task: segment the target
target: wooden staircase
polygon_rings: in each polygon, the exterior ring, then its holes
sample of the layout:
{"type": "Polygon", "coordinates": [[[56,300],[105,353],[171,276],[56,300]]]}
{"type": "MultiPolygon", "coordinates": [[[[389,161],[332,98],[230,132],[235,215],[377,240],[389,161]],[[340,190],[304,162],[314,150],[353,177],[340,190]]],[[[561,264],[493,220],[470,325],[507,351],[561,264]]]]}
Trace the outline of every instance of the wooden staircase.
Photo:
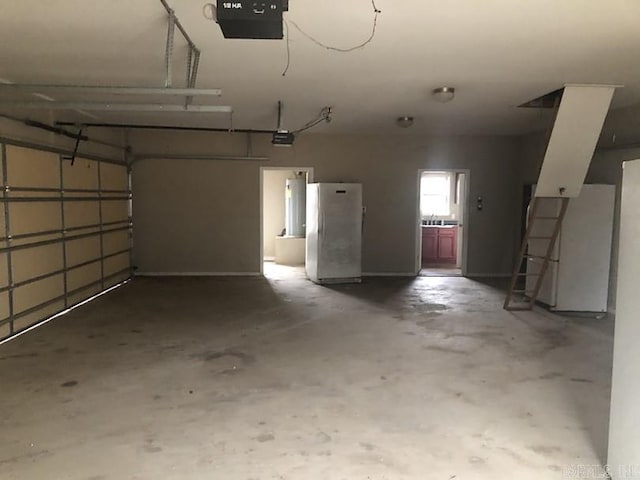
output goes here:
{"type": "Polygon", "coordinates": [[[511,311],[532,309],[540,292],[560,231],[569,203],[569,198],[563,197],[556,197],[560,202],[560,207],[557,216],[538,215],[542,202],[551,198],[534,197],[530,206],[527,227],[513,274],[510,283],[507,295],[504,304],[504,309],[511,311]],[[529,254],[529,245],[532,240],[546,242],[545,255],[537,255],[529,254]],[[541,222],[551,222],[551,234],[547,236],[539,236],[531,234],[536,230],[536,225],[541,222]],[[535,277],[535,283],[533,289],[527,290],[527,277],[535,277]],[[540,268],[535,271],[530,271],[528,262],[539,263],[540,268]],[[523,263],[527,264],[523,272],[523,263]],[[525,287],[521,287],[524,282],[525,287]]]}
{"type": "Polygon", "coordinates": [[[527,227],[504,304],[505,310],[531,310],[535,304],[544,282],[570,199],[579,196],[605,120],[616,85],[606,85],[566,84],[560,95],[555,95],[553,120],[547,132],[547,142],[540,166],[535,195],[529,207],[527,227]],[[550,216],[545,202],[551,202],[556,207],[550,216]],[[546,223],[539,227],[540,221],[546,223]]]}

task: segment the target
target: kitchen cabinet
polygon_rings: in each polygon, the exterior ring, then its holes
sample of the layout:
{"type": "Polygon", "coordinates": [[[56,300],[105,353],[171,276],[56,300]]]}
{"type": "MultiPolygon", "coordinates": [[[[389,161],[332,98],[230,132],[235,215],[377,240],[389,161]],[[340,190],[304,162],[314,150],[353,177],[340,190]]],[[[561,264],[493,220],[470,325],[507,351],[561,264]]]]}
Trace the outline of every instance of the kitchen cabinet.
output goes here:
{"type": "Polygon", "coordinates": [[[450,227],[442,226],[422,226],[422,266],[447,265],[455,265],[457,262],[457,226],[450,227]]]}

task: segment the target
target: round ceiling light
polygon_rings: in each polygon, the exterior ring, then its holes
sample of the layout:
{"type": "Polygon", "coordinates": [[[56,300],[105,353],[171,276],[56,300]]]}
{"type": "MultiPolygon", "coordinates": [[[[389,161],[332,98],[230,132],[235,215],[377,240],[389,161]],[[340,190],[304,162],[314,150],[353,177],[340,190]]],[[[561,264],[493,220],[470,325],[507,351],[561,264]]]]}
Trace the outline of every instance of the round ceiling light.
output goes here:
{"type": "Polygon", "coordinates": [[[399,127],[403,128],[407,128],[411,127],[414,123],[414,117],[410,116],[401,116],[396,119],[396,123],[399,127]]]}
{"type": "Polygon", "coordinates": [[[433,90],[432,95],[436,100],[442,103],[449,102],[454,99],[455,93],[455,88],[451,87],[441,87],[433,90]]]}

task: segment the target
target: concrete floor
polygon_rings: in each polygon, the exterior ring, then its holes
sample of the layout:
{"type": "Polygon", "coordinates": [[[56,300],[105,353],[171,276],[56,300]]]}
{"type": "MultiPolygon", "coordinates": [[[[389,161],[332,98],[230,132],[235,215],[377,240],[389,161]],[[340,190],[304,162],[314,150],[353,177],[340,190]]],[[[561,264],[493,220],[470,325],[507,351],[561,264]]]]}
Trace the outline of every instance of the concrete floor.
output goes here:
{"type": "Polygon", "coordinates": [[[27,480],[221,479],[380,480],[413,479],[562,479],[567,465],[602,463],[606,439],[612,335],[610,321],[562,318],[546,312],[507,313],[501,309],[504,294],[496,287],[463,278],[368,279],[364,284],[326,288],[308,283],[298,269],[269,268],[270,278],[141,278],[0,348],[0,478],[27,480]]]}
{"type": "Polygon", "coordinates": [[[462,276],[462,270],[458,268],[444,267],[424,267],[419,271],[419,276],[436,277],[443,277],[462,276]]]}

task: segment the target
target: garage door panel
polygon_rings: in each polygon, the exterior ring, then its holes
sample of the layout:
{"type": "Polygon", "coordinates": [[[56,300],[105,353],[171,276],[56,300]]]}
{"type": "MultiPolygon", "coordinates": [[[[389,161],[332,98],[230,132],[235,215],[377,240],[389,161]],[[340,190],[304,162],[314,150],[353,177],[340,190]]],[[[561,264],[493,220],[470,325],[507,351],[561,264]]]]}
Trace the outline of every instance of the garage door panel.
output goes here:
{"type": "Polygon", "coordinates": [[[124,273],[113,277],[105,281],[105,289],[107,289],[119,284],[129,279],[130,275],[128,273],[124,273]]]}
{"type": "Polygon", "coordinates": [[[64,282],[63,275],[61,274],[26,285],[14,289],[14,312],[19,313],[27,310],[35,306],[46,302],[64,294],[64,282]]]}
{"type": "Polygon", "coordinates": [[[10,314],[9,307],[9,293],[7,292],[3,292],[5,293],[0,293],[0,320],[2,320],[8,318],[10,314]]]}
{"type": "Polygon", "coordinates": [[[101,284],[88,287],[77,293],[68,297],[68,304],[71,306],[75,305],[91,297],[96,295],[102,291],[101,284]]]}
{"type": "Polygon", "coordinates": [[[31,326],[71,305],[76,304],[97,294],[107,285],[111,286],[129,278],[129,252],[102,260],[100,256],[117,253],[130,247],[130,229],[106,234],[101,232],[118,227],[112,226],[85,228],[89,225],[118,222],[125,225],[129,222],[130,200],[110,200],[111,197],[127,196],[129,185],[127,168],[78,157],[73,164],[56,154],[29,148],[6,145],[7,184],[13,188],[8,195],[9,217],[4,216],[4,204],[0,204],[0,238],[5,237],[5,221],[9,224],[6,229],[13,237],[12,241],[0,240],[0,248],[13,247],[12,253],[0,253],[0,289],[10,285],[8,263],[11,259],[13,284],[28,283],[13,288],[12,293],[0,293],[0,321],[13,314],[13,327],[0,324],[0,339],[31,326]],[[103,281],[102,276],[115,274],[125,269],[111,280],[103,281]],[[9,308],[9,299],[13,297],[13,312],[9,308]],[[32,280],[47,275],[51,276],[36,281],[32,280]]]}
{"type": "MultiPolygon", "coordinates": [[[[6,225],[5,218],[4,203],[0,203],[0,238],[4,238],[5,236],[5,229],[6,225]]],[[[0,247],[2,244],[2,242],[0,242],[0,247]]]]}
{"type": "Polygon", "coordinates": [[[125,269],[129,269],[129,253],[127,252],[104,260],[104,275],[109,276],[125,269]]]}
{"type": "Polygon", "coordinates": [[[62,229],[61,208],[59,202],[15,202],[10,204],[9,210],[10,220],[9,222],[11,235],[20,235],[62,229]]]}
{"type": "Polygon", "coordinates": [[[122,201],[104,201],[102,204],[102,215],[104,223],[108,223],[120,221],[124,222],[128,221],[129,213],[128,200],[124,200],[122,201]]]}
{"type": "Polygon", "coordinates": [[[98,190],[98,162],[91,160],[80,158],[76,158],[73,165],[69,162],[63,162],[63,185],[65,189],[98,190]]]}
{"type": "Polygon", "coordinates": [[[0,288],[8,286],[9,282],[8,277],[8,258],[7,254],[0,254],[0,288]]]}
{"type": "Polygon", "coordinates": [[[67,228],[82,227],[82,226],[95,225],[100,223],[99,206],[99,201],[71,201],[69,202],[65,202],[64,208],[65,214],[65,223],[67,228]]]}
{"type": "Polygon", "coordinates": [[[100,165],[101,171],[101,188],[104,190],[128,190],[129,185],[127,169],[126,167],[110,164],[103,163],[100,165]]]}
{"type": "Polygon", "coordinates": [[[67,265],[70,267],[89,261],[98,259],[100,256],[100,240],[99,235],[66,242],[66,249],[67,265]]]}
{"type": "Polygon", "coordinates": [[[14,322],[14,331],[19,331],[34,325],[34,324],[38,323],[44,319],[65,309],[63,301],[59,301],[45,307],[37,311],[16,319],[14,322]]]}
{"type": "Polygon", "coordinates": [[[19,283],[33,278],[60,270],[64,268],[63,255],[63,247],[61,243],[14,251],[12,254],[12,269],[14,282],[19,283]]]}
{"type": "Polygon", "coordinates": [[[6,337],[10,335],[10,325],[8,322],[7,324],[1,325],[0,326],[0,338],[6,337]]]}
{"type": "Polygon", "coordinates": [[[52,153],[39,150],[7,145],[6,152],[8,184],[13,187],[60,188],[59,155],[52,153]]]}
{"type": "Polygon", "coordinates": [[[101,279],[101,265],[99,261],[85,266],[71,270],[67,273],[67,280],[68,290],[72,291],[88,285],[101,279]]]}
{"type": "Polygon", "coordinates": [[[128,229],[120,231],[104,234],[104,251],[105,255],[112,254],[129,248],[130,244],[130,235],[128,229]]]}

